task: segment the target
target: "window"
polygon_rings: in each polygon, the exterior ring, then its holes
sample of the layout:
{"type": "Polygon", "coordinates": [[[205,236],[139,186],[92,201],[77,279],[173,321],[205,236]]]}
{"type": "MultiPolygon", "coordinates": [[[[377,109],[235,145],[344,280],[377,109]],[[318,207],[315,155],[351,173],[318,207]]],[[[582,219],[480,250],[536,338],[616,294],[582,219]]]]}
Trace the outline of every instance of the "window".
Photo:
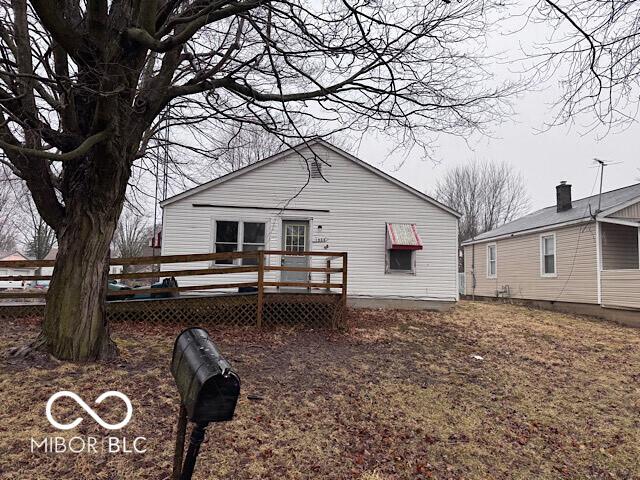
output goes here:
{"type": "MultiPolygon", "coordinates": [[[[216,228],[215,251],[217,253],[221,253],[234,252],[238,251],[238,242],[239,222],[229,221],[216,221],[216,228]]],[[[232,259],[220,259],[215,261],[216,264],[232,264],[234,263],[232,259]]]]}
{"type": "MultiPolygon", "coordinates": [[[[243,222],[243,234],[242,251],[251,251],[264,250],[265,244],[265,223],[249,222],[243,222]]],[[[257,265],[257,258],[246,258],[242,260],[243,265],[257,265]]]]}
{"type": "MultiPolygon", "coordinates": [[[[221,253],[243,251],[250,251],[263,250],[265,246],[265,222],[220,221],[215,221],[215,253],[221,253]]],[[[237,263],[231,259],[224,259],[222,260],[216,260],[215,263],[225,265],[237,263]]],[[[257,259],[243,259],[243,265],[257,265],[257,259]]]]}
{"type": "Polygon", "coordinates": [[[307,228],[307,224],[303,224],[287,223],[285,227],[284,238],[285,251],[299,251],[301,252],[306,250],[307,228]]]}
{"type": "Polygon", "coordinates": [[[417,225],[410,223],[386,223],[386,273],[404,273],[415,274],[416,270],[416,251],[423,249],[423,244],[419,234],[417,225]]]}
{"type": "Polygon", "coordinates": [[[556,268],[556,241],[555,234],[548,235],[543,235],[540,237],[541,247],[541,276],[555,277],[557,275],[556,268]]]}
{"type": "Polygon", "coordinates": [[[405,272],[412,273],[414,269],[413,268],[413,260],[414,256],[412,250],[403,250],[393,249],[388,251],[388,270],[391,271],[405,272]]]}
{"type": "Polygon", "coordinates": [[[496,278],[497,274],[497,244],[488,244],[487,247],[487,278],[496,278]]]}

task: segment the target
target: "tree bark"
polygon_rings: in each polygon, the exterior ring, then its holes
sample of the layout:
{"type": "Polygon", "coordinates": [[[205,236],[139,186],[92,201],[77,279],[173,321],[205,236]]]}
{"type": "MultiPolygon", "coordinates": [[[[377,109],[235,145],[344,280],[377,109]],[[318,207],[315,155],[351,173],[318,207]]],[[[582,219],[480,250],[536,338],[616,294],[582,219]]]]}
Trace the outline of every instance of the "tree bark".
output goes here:
{"type": "Polygon", "coordinates": [[[77,212],[73,212],[63,233],[59,238],[59,247],[51,282],[47,297],[44,320],[41,333],[37,343],[58,359],[80,361],[106,360],[115,357],[117,352],[115,344],[111,339],[106,317],[106,291],[109,267],[109,246],[115,227],[117,215],[110,215],[106,218],[98,213],[79,208],[77,212]]]}
{"type": "Polygon", "coordinates": [[[110,246],[122,208],[130,171],[129,162],[118,153],[107,147],[93,152],[85,162],[78,162],[78,168],[68,165],[69,192],[66,198],[64,220],[56,232],[58,240],[58,250],[49,290],[47,294],[44,320],[41,333],[34,346],[47,351],[60,360],[83,361],[107,360],[115,357],[117,353],[115,343],[111,340],[106,315],[106,301],[109,267],[110,246]],[[87,163],[96,168],[86,168],[87,163]]]}

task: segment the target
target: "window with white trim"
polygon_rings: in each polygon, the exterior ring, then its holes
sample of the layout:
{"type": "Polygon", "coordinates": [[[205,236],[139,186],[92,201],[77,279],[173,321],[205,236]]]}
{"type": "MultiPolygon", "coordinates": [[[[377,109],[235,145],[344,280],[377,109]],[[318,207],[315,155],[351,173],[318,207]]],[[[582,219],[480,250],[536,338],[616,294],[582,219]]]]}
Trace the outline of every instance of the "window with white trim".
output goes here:
{"type": "MultiPolygon", "coordinates": [[[[215,236],[214,249],[215,253],[264,250],[265,246],[265,238],[266,224],[261,222],[216,220],[215,223],[215,236]]],[[[234,264],[238,262],[231,259],[215,260],[215,264],[224,265],[234,264]]],[[[256,265],[258,260],[250,257],[241,261],[242,265],[256,265]]]]}
{"type": "Polygon", "coordinates": [[[413,250],[390,249],[391,250],[387,250],[387,273],[396,272],[415,273],[415,254],[413,250]]]}
{"type": "Polygon", "coordinates": [[[487,244],[487,278],[495,278],[497,275],[497,246],[494,242],[494,244],[487,244]]]}
{"type": "Polygon", "coordinates": [[[548,235],[541,235],[540,240],[540,252],[541,276],[557,276],[556,265],[556,239],[555,234],[550,234],[548,235]]]}
{"type": "Polygon", "coordinates": [[[385,227],[386,231],[386,244],[385,273],[393,273],[416,274],[416,252],[423,249],[423,244],[418,231],[417,225],[410,223],[387,223],[385,227]]]}

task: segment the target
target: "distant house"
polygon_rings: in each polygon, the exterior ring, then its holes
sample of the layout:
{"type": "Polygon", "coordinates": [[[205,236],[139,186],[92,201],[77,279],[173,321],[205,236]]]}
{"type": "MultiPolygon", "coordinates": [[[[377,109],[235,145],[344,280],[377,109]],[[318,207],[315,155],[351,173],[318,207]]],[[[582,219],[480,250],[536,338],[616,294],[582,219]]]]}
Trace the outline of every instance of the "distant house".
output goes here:
{"type": "MultiPolygon", "coordinates": [[[[35,275],[36,268],[13,268],[3,267],[0,263],[0,277],[7,276],[14,276],[35,275]]],[[[0,280],[0,289],[6,289],[25,288],[29,282],[21,280],[0,280]]],[[[0,252],[0,262],[5,261],[19,261],[30,260],[19,252],[0,252]]]]}
{"type": "MultiPolygon", "coordinates": [[[[50,250],[43,260],[55,260],[57,256],[58,249],[54,247],[50,250]]],[[[48,275],[48,276],[52,275],[53,271],[53,267],[42,267],[40,270],[42,275],[48,275]]]]}
{"type": "MultiPolygon", "coordinates": [[[[44,258],[43,260],[50,260],[55,261],[58,253],[58,248],[53,247],[44,258]]],[[[53,274],[54,267],[41,267],[40,270],[42,275],[49,276],[53,274]]],[[[111,266],[109,271],[112,273],[119,273],[123,270],[121,266],[111,266]]]]}
{"type": "Polygon", "coordinates": [[[466,294],[487,297],[499,296],[545,302],[557,308],[569,309],[611,317],[640,318],[640,313],[636,315],[624,314],[618,310],[640,310],[640,265],[639,261],[640,223],[640,183],[578,200],[572,200],[571,186],[562,181],[556,188],[557,200],[556,205],[542,209],[464,242],[466,294]]]}
{"type": "MultiPolygon", "coordinates": [[[[365,162],[320,139],[314,139],[308,145],[317,157],[305,145],[290,149],[163,201],[162,255],[255,250],[348,251],[348,295],[351,303],[396,305],[441,308],[454,304],[458,298],[457,239],[458,213],[365,162]]],[[[193,285],[251,281],[254,274],[234,274],[233,281],[226,275],[205,275],[180,279],[182,285],[193,285]]],[[[266,273],[274,280],[280,278],[286,282],[306,281],[310,273],[290,271],[271,271],[266,273]]],[[[292,265],[296,262],[309,262],[308,258],[284,256],[271,259],[272,264],[292,265]]],[[[323,282],[325,273],[312,273],[312,281],[323,282]]]]}

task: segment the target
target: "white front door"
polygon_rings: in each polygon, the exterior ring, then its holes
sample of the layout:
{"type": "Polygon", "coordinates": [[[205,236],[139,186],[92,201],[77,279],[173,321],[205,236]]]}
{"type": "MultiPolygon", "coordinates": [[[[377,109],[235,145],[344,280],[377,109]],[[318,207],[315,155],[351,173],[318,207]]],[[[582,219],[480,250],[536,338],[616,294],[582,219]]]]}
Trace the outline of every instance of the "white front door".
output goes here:
{"type": "MultiPolygon", "coordinates": [[[[282,249],[286,251],[302,252],[308,250],[308,245],[309,221],[283,221],[282,249]]],[[[281,282],[306,282],[309,277],[308,272],[290,271],[281,271],[281,282]]],[[[306,267],[309,265],[307,256],[290,256],[282,255],[282,266],[297,267],[306,267]]]]}

